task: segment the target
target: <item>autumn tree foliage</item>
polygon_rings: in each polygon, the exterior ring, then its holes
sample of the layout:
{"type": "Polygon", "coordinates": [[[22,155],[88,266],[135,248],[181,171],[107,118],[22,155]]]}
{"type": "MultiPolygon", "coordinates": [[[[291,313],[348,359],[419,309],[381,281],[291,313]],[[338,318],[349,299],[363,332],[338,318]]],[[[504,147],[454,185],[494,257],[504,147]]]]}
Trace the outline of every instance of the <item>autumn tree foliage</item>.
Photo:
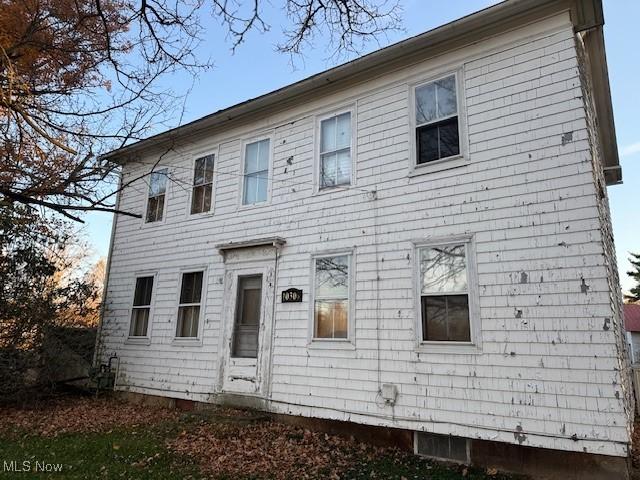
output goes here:
{"type": "MultiPolygon", "coordinates": [[[[0,200],[47,208],[71,219],[80,220],[80,213],[89,210],[115,211],[114,199],[116,165],[102,160],[98,154],[142,138],[165,125],[175,125],[178,94],[161,87],[161,79],[175,71],[195,73],[212,65],[208,59],[196,58],[196,48],[206,36],[201,20],[204,14],[213,14],[227,31],[233,49],[240,46],[252,30],[267,30],[270,26],[263,20],[263,8],[279,8],[263,0],[190,0],[175,2],[167,0],[0,0],[0,200]]],[[[281,6],[287,14],[288,23],[283,26],[283,42],[276,47],[281,51],[298,55],[316,37],[326,38],[336,52],[357,51],[371,38],[399,26],[398,5],[387,0],[283,0],[281,6]]]]}
{"type": "MultiPolygon", "coordinates": [[[[211,61],[196,54],[197,48],[207,35],[202,23],[203,15],[214,15],[227,34],[232,50],[241,46],[251,30],[265,31],[271,27],[264,19],[264,8],[283,8],[287,18],[279,51],[296,55],[317,38],[324,38],[337,54],[356,51],[370,39],[399,26],[398,7],[394,0],[281,0],[280,4],[257,0],[0,0],[0,385],[12,378],[25,378],[24,352],[41,343],[47,329],[97,318],[96,278],[68,275],[77,267],[68,261],[75,242],[68,222],[81,221],[84,211],[104,211],[139,217],[137,212],[118,211],[114,201],[118,186],[118,165],[101,158],[100,154],[143,138],[164,127],[176,125],[182,92],[169,91],[164,80],[176,72],[195,74],[211,66],[211,61]],[[14,352],[8,363],[2,364],[2,352],[14,352]]],[[[42,362],[43,352],[33,348],[31,358],[42,362]]]]}
{"type": "Polygon", "coordinates": [[[72,0],[0,0],[0,199],[32,206],[42,206],[75,220],[79,219],[77,212],[89,210],[114,210],[110,195],[115,165],[101,161],[97,154],[140,138],[147,133],[151,125],[164,115],[173,96],[168,92],[155,90],[155,80],[176,68],[189,68],[196,63],[192,56],[192,46],[198,31],[189,11],[160,9],[161,3],[145,2],[146,8],[117,0],[76,1],[72,0]]]}
{"type": "Polygon", "coordinates": [[[43,218],[22,204],[0,205],[0,317],[0,401],[28,399],[49,391],[65,368],[61,362],[71,354],[89,361],[93,345],[91,328],[97,323],[101,286],[100,265],[83,275],[78,274],[78,267],[85,254],[66,223],[55,217],[43,218]],[[84,352],[76,353],[84,340],[84,352]]]}

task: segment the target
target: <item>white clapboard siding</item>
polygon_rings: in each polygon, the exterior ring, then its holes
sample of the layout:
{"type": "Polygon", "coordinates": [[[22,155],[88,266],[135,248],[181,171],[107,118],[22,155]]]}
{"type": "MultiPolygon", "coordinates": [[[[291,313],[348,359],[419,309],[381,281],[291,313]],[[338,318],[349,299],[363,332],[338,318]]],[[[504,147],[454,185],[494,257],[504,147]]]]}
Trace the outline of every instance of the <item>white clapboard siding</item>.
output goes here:
{"type": "MultiPolygon", "coordinates": [[[[165,219],[157,225],[145,225],[137,218],[117,217],[101,342],[105,357],[115,351],[121,359],[117,387],[137,392],[213,402],[218,388],[222,319],[224,262],[214,245],[279,235],[287,241],[278,261],[277,289],[302,288],[303,303],[276,304],[270,358],[269,407],[274,411],[511,442],[517,428],[525,432],[524,445],[627,456],[630,423],[628,366],[625,361],[610,219],[598,153],[587,81],[579,74],[582,60],[568,17],[561,15],[334,92],[256,119],[254,123],[177,140],[172,152],[152,151],[123,167],[123,182],[147,172],[162,154],[171,176],[165,201],[165,219]],[[413,242],[423,239],[472,234],[475,245],[481,341],[480,353],[416,350],[413,242]],[[447,70],[443,65],[462,69],[469,165],[420,175],[410,176],[409,86],[447,70]],[[354,339],[348,348],[308,344],[311,256],[325,251],[354,251],[354,339]],[[354,188],[317,193],[316,116],[349,107],[355,119],[354,188]],[[243,142],[269,134],[273,149],[269,203],[263,207],[239,208],[243,142]],[[206,266],[206,292],[201,339],[191,346],[174,342],[181,271],[206,266]],[[132,294],[136,274],[156,273],[149,345],[127,342],[132,294]],[[194,155],[215,153],[213,214],[188,216],[194,155]],[[384,382],[396,384],[400,392],[395,407],[385,406],[377,393],[384,382]]],[[[144,213],[148,185],[138,180],[120,194],[120,209],[144,213]]]]}

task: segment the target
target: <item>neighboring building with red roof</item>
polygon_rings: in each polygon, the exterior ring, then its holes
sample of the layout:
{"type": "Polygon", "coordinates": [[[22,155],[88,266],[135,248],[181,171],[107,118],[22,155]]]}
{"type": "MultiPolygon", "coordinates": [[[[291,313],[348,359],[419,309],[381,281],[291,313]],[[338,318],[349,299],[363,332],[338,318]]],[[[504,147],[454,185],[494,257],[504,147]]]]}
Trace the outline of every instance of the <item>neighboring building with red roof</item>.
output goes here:
{"type": "Polygon", "coordinates": [[[640,304],[624,304],[624,324],[631,352],[631,358],[633,363],[640,363],[640,304]]]}

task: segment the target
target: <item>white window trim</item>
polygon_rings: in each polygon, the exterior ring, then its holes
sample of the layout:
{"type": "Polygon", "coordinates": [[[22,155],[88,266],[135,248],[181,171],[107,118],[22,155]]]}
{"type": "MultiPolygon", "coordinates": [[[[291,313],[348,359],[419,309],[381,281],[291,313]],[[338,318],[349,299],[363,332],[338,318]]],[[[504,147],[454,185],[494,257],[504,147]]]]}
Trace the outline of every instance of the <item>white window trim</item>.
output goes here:
{"type": "Polygon", "coordinates": [[[355,267],[356,263],[355,259],[356,255],[355,249],[345,249],[326,251],[312,255],[310,261],[310,270],[309,315],[307,338],[307,348],[314,348],[321,347],[332,348],[342,348],[351,349],[355,348],[355,284],[355,267]],[[315,326],[315,293],[316,259],[347,255],[349,259],[348,298],[348,315],[347,338],[315,338],[314,334],[315,326]]]}
{"type": "Polygon", "coordinates": [[[413,176],[436,172],[470,164],[466,115],[466,98],[464,84],[464,72],[463,65],[453,69],[449,68],[434,75],[408,84],[409,106],[409,126],[410,130],[409,141],[409,156],[410,162],[408,175],[413,176]],[[416,131],[417,127],[416,118],[416,88],[451,76],[455,76],[457,106],[458,114],[459,154],[443,158],[423,164],[417,164],[417,158],[416,131]]]}
{"type": "Polygon", "coordinates": [[[142,223],[143,227],[151,227],[165,224],[167,213],[169,194],[171,183],[170,179],[171,175],[171,168],[167,165],[157,165],[151,170],[150,170],[145,178],[149,179],[145,184],[146,189],[145,198],[144,211],[142,217],[142,223]],[[151,173],[159,171],[164,169],[167,169],[167,182],[165,190],[165,196],[162,219],[158,221],[151,222],[147,222],[147,210],[150,197],[149,194],[151,173]]]}
{"type": "Polygon", "coordinates": [[[262,135],[252,137],[244,139],[241,143],[240,164],[238,210],[242,210],[263,207],[271,204],[272,189],[273,167],[274,137],[273,131],[262,135]],[[268,177],[267,182],[267,197],[265,201],[252,204],[243,204],[244,194],[245,166],[245,155],[247,145],[269,139],[268,177]]]}
{"type": "Polygon", "coordinates": [[[356,103],[337,108],[315,115],[314,126],[314,184],[313,195],[323,194],[348,189],[356,186],[356,161],[357,116],[356,103]],[[326,120],[345,113],[350,113],[351,121],[350,158],[351,156],[351,173],[349,185],[342,185],[321,187],[321,125],[322,121],[326,120]]]}
{"type": "Polygon", "coordinates": [[[481,337],[481,324],[479,304],[479,290],[477,278],[477,266],[475,252],[475,242],[472,235],[460,235],[413,241],[414,271],[413,275],[414,285],[415,340],[417,353],[466,353],[470,354],[481,353],[482,342],[481,337]],[[424,248],[465,244],[465,258],[466,264],[470,330],[471,342],[445,341],[424,341],[422,327],[420,254],[420,250],[424,248]]]}
{"type": "Polygon", "coordinates": [[[150,345],[151,341],[151,334],[153,322],[153,318],[155,307],[155,299],[157,288],[158,271],[140,271],[134,273],[133,279],[133,283],[131,288],[132,292],[130,296],[129,302],[127,332],[125,343],[129,344],[146,345],[150,345]],[[147,328],[147,335],[143,336],[134,336],[130,335],[133,309],[134,309],[133,305],[135,297],[135,291],[137,279],[144,277],[153,277],[152,295],[151,296],[149,308],[149,316],[147,328]]]}
{"type": "Polygon", "coordinates": [[[175,308],[173,313],[172,330],[172,344],[178,346],[202,346],[202,342],[204,323],[206,319],[205,311],[206,307],[206,300],[208,281],[208,267],[203,265],[194,265],[196,266],[182,267],[179,271],[177,295],[175,301],[175,308]],[[196,337],[181,337],[177,336],[178,315],[180,306],[195,305],[197,304],[190,304],[180,305],[180,298],[184,274],[189,273],[194,273],[197,272],[203,272],[200,310],[198,320],[198,332],[196,337]]]}
{"type": "Polygon", "coordinates": [[[215,205],[215,197],[217,178],[217,166],[219,158],[219,146],[217,146],[212,148],[195,152],[190,155],[190,167],[191,169],[189,179],[189,183],[190,185],[187,202],[186,215],[189,218],[194,218],[210,216],[214,215],[215,205]],[[191,213],[191,207],[194,185],[195,163],[197,159],[204,157],[209,155],[214,155],[214,168],[212,180],[212,188],[211,207],[208,212],[191,213]]]}

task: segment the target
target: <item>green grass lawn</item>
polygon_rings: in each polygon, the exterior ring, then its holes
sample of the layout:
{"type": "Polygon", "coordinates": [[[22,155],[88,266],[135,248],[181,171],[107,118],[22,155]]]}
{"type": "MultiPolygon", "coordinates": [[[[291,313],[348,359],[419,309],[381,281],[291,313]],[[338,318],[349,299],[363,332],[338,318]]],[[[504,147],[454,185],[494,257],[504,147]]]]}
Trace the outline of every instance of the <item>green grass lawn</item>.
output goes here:
{"type": "Polygon", "coordinates": [[[204,478],[195,462],[184,457],[172,454],[165,446],[165,440],[170,430],[155,429],[144,431],[114,431],[102,433],[72,433],[50,438],[32,435],[0,439],[0,461],[15,460],[21,469],[23,460],[30,462],[31,471],[19,474],[9,471],[0,464],[0,478],[45,478],[92,479],[167,479],[204,478]],[[62,465],[62,472],[36,472],[36,461],[62,465]]]}
{"type": "MultiPolygon", "coordinates": [[[[447,467],[392,449],[382,449],[364,446],[352,440],[334,437],[268,421],[260,417],[244,417],[240,414],[219,416],[211,413],[190,413],[162,419],[156,424],[144,423],[123,427],[104,423],[85,432],[75,421],[72,428],[64,428],[64,419],[56,421],[65,433],[58,434],[42,427],[42,423],[30,429],[28,421],[0,430],[0,479],[62,478],[69,479],[234,479],[306,478],[310,479],[341,478],[345,479],[448,480],[505,480],[513,477],[456,466],[447,467]],[[280,454],[280,458],[271,462],[259,463],[272,452],[280,454]],[[255,466],[248,474],[239,473],[244,461],[255,466]],[[62,471],[35,471],[45,463],[52,470],[57,463],[62,471]],[[320,467],[315,468],[314,454],[325,461],[318,460],[320,467]],[[332,469],[334,459],[341,463],[338,470],[332,469]],[[11,471],[10,464],[13,460],[17,468],[11,471]],[[208,445],[217,448],[212,454],[208,445]],[[175,442],[179,442],[180,448],[174,448],[175,442]],[[288,473],[289,463],[293,465],[288,473]]],[[[67,408],[64,415],[74,415],[67,408]]]]}

